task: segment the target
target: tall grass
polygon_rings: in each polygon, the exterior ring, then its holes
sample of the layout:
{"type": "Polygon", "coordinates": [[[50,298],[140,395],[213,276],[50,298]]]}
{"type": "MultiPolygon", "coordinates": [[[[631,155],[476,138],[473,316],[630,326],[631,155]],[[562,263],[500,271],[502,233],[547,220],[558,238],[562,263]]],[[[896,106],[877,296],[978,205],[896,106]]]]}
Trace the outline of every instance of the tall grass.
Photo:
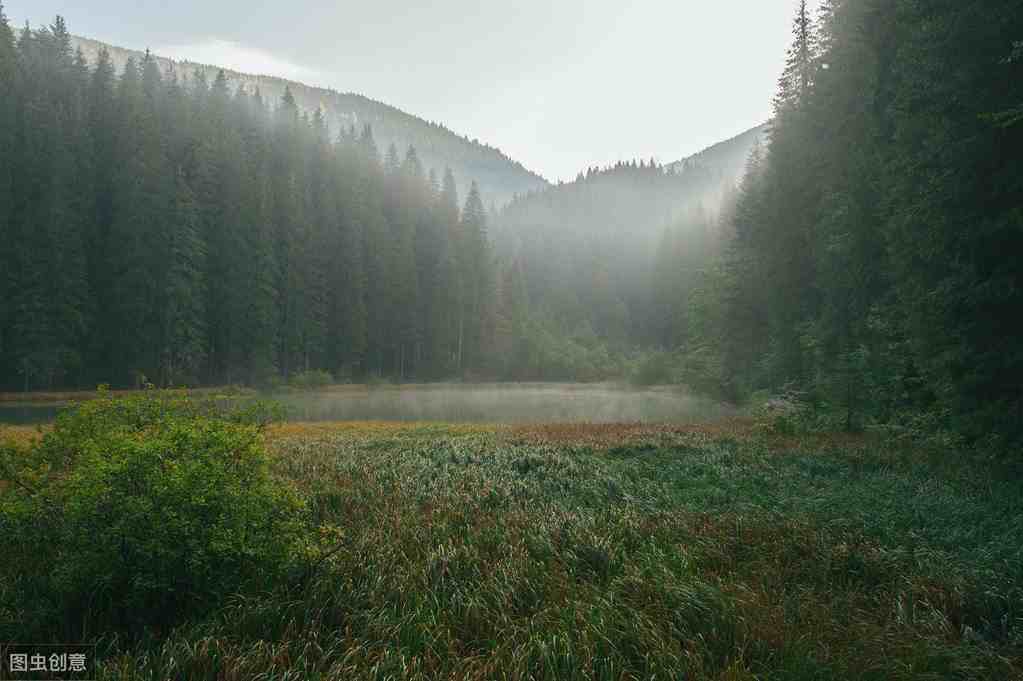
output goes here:
{"type": "Polygon", "coordinates": [[[132,643],[101,636],[102,678],[315,679],[1007,679],[1023,674],[1023,500],[1019,483],[970,466],[934,465],[926,456],[860,438],[780,438],[745,428],[573,427],[507,428],[376,423],[341,426],[286,424],[267,431],[274,474],[291,481],[304,497],[317,549],[299,577],[262,592],[233,595],[218,610],[161,635],[132,643]]]}

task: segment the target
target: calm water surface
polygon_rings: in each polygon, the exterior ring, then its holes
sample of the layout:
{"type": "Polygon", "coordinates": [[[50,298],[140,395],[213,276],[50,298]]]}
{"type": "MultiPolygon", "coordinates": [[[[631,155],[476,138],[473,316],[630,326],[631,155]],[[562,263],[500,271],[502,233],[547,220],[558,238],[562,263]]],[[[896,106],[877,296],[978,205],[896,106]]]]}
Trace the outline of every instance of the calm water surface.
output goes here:
{"type": "MultiPolygon", "coordinates": [[[[665,422],[680,423],[713,420],[729,416],[733,412],[729,406],[674,388],[633,388],[603,384],[426,384],[376,387],[345,386],[317,392],[280,394],[271,397],[285,405],[289,419],[301,421],[342,420],[377,420],[522,423],[535,422],[665,422]]],[[[63,405],[45,404],[0,404],[0,423],[29,424],[51,421],[63,405]]]]}

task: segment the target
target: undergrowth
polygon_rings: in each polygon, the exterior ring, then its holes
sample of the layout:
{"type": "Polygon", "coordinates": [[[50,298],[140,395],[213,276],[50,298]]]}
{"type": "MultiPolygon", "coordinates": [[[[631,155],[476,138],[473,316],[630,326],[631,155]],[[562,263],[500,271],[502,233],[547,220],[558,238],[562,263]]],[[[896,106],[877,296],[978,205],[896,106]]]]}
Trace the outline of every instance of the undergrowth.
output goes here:
{"type": "Polygon", "coordinates": [[[291,570],[275,571],[256,588],[224,588],[215,606],[135,640],[98,630],[104,679],[226,678],[365,679],[1009,679],[1023,674],[1023,500],[1018,481],[972,465],[936,465],[931,454],[868,436],[789,435],[748,423],[714,426],[532,426],[520,428],[372,423],[271,426],[265,433],[270,475],[300,496],[305,536],[289,549],[291,570]]]}

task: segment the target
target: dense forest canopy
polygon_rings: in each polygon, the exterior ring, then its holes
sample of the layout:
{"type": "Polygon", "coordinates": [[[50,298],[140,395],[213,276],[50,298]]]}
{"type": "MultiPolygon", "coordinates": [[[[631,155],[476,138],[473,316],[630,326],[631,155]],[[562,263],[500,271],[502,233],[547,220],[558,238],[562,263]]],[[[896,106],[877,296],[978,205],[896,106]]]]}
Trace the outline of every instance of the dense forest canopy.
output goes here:
{"type": "Polygon", "coordinates": [[[713,243],[720,239],[719,225],[735,200],[736,186],[748,155],[761,143],[766,129],[760,126],[684,160],[661,167],[654,159],[617,163],[607,168],[589,168],[573,181],[519,196],[495,216],[493,231],[497,253],[509,260],[521,262],[533,307],[568,330],[591,330],[620,354],[625,348],[674,345],[677,337],[665,331],[670,310],[664,307],[666,300],[686,297],[685,271],[708,260],[713,243]]]}
{"type": "Polygon", "coordinates": [[[392,144],[382,163],[370,128],[345,130],[331,140],[321,112],[302,113],[288,89],[278,102],[265,102],[259,91],[231,90],[222,72],[211,84],[199,73],[185,86],[147,55],[138,64],[130,58],[119,75],[103,52],[94,68],[72,50],[69,32],[60,17],[50,28],[23,31],[16,44],[5,20],[0,35],[0,69],[5,94],[0,122],[3,252],[2,383],[26,388],[137,382],[143,376],[162,385],[229,382],[259,383],[313,369],[343,374],[446,375],[481,366],[483,307],[490,294],[485,209],[474,186],[461,211],[452,173],[425,172],[413,147],[400,154],[392,144]]]}
{"type": "MultiPolygon", "coordinates": [[[[222,71],[232,93],[241,87],[252,93],[258,88],[265,102],[278,102],[288,88],[300,109],[310,113],[320,109],[328,128],[333,131],[354,126],[358,131],[370,124],[378,146],[382,151],[392,144],[402,151],[413,145],[425,168],[451,168],[460,194],[466,196],[474,180],[489,203],[501,206],[516,195],[548,186],[546,180],[488,144],[451,131],[441,122],[430,122],[387,104],[353,92],[340,92],[274,76],[244,73],[209,64],[175,60],[151,54],[164,78],[171,74],[185,86],[195,77],[202,77],[212,83],[222,71]]],[[[121,72],[129,59],[141,62],[147,54],[71,34],[71,48],[73,52],[81,51],[87,63],[94,66],[104,50],[115,71],[121,72]]],[[[16,41],[22,29],[14,26],[16,41]]]]}
{"type": "Polygon", "coordinates": [[[924,413],[971,436],[1019,437],[1023,429],[1023,326],[1020,252],[1023,245],[1023,4],[1018,0],[825,0],[817,14],[801,3],[769,126],[748,139],[743,180],[698,163],[630,162],[583,171],[575,182],[521,194],[496,214],[485,209],[492,199],[472,188],[462,202],[451,171],[429,170],[416,147],[378,149],[370,126],[331,132],[323,110],[300,105],[289,88],[274,96],[201,69],[185,79],[147,55],[116,68],[102,51],[94,64],[76,52],[64,22],[15,36],[4,19],[0,28],[0,285],[0,383],[9,388],[130,384],[142,375],[161,384],[242,382],[257,384],[315,369],[340,377],[594,379],[620,376],[656,353],[658,379],[682,382],[739,402],[759,392],[793,392],[852,427],[924,413]]]}
{"type": "Polygon", "coordinates": [[[692,320],[680,342],[689,367],[736,397],[757,389],[790,387],[839,412],[849,427],[925,409],[971,436],[1020,435],[1023,428],[1023,250],[1023,122],[1019,115],[1023,94],[1023,4],[1017,0],[828,0],[814,17],[801,2],[785,72],[780,81],[766,154],[752,158],[733,214],[734,237],[707,272],[697,294],[680,304],[692,320]]]}

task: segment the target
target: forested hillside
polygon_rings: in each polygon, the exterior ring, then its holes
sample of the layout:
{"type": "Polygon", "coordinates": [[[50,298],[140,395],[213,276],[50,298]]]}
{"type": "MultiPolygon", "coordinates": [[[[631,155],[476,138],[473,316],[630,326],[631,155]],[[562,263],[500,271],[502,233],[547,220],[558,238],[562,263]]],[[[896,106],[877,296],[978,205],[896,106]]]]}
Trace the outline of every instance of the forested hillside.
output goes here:
{"type": "Polygon", "coordinates": [[[61,23],[15,38],[5,21],[0,32],[0,287],[0,383],[17,388],[134,383],[142,375],[161,383],[267,383],[315,369],[343,377],[385,376],[419,380],[451,376],[520,379],[601,379],[641,370],[649,381],[679,382],[740,402],[756,395],[789,393],[811,407],[815,415],[855,429],[874,423],[910,423],[1009,443],[1023,435],[1023,198],[1023,1],[828,0],[815,17],[801,4],[771,123],[666,168],[644,160],[585,170],[574,182],[521,194],[495,215],[488,235],[485,192],[470,190],[461,212],[457,180],[415,146],[378,151],[377,125],[332,129],[324,109],[305,110],[290,87],[235,85],[227,73],[166,71],[153,56],[128,57],[120,70],[102,50],[92,66],[61,23]]]}
{"type": "MultiPolygon", "coordinates": [[[[515,196],[547,186],[547,181],[488,144],[454,133],[441,123],[429,122],[391,106],[356,93],[330,90],[272,76],[237,72],[214,65],[174,60],[152,55],[162,75],[173,73],[184,87],[198,73],[212,83],[222,70],[232,92],[243,86],[250,94],[258,89],[265,102],[278,102],[288,88],[299,110],[311,115],[319,109],[331,134],[353,126],[358,130],[370,124],[378,146],[383,150],[393,143],[400,151],[414,146],[425,168],[451,168],[460,194],[466,196],[474,180],[490,205],[501,206],[515,196]]],[[[101,52],[106,51],[115,71],[120,72],[130,58],[140,63],[146,53],[110,45],[92,39],[71,35],[71,51],[81,50],[89,65],[95,65],[101,52]]]]}
{"type": "Polygon", "coordinates": [[[954,1],[948,0],[831,0],[816,18],[800,7],[785,73],[779,86],[767,153],[752,159],[735,211],[733,238],[693,295],[675,303],[691,321],[675,337],[690,374],[707,377],[737,399],[759,389],[798,391],[822,412],[836,414],[848,428],[925,411],[936,419],[927,428],[951,426],[973,438],[1019,438],[1023,428],[1023,188],[1023,4],[1017,0],[954,1]]]}
{"type": "Polygon", "coordinates": [[[496,216],[494,232],[498,254],[507,261],[520,263],[534,310],[551,325],[569,333],[595,334],[619,353],[631,347],[670,344],[675,338],[665,336],[664,296],[683,298],[686,292],[675,275],[690,266],[690,261],[705,262],[711,241],[717,241],[721,211],[731,205],[749,153],[765,138],[763,125],[681,161],[662,167],[653,160],[620,162],[607,168],[589,168],[573,181],[518,197],[496,216]],[[665,262],[666,248],[673,253],[665,262]]]}
{"type": "Polygon", "coordinates": [[[234,382],[264,384],[314,369],[341,375],[442,376],[476,370],[483,364],[484,324],[492,295],[484,206],[474,185],[461,209],[451,170],[425,171],[416,149],[387,148],[382,164],[370,125],[331,136],[321,111],[303,113],[289,88],[274,102],[245,87],[231,88],[224,72],[208,83],[201,71],[186,83],[161,70],[154,57],[129,58],[119,73],[104,51],[91,68],[59,17],[51,27],[22,33],[16,43],[5,19],[0,24],[0,307],[0,383],[9,388],[138,384],[144,378],[161,385],[234,382]]]}
{"type": "Polygon", "coordinates": [[[749,155],[754,147],[766,143],[769,125],[765,124],[747,130],[732,138],[715,144],[699,152],[664,166],[665,172],[679,174],[694,168],[700,167],[717,173],[721,180],[731,182],[744,174],[749,155]]]}

